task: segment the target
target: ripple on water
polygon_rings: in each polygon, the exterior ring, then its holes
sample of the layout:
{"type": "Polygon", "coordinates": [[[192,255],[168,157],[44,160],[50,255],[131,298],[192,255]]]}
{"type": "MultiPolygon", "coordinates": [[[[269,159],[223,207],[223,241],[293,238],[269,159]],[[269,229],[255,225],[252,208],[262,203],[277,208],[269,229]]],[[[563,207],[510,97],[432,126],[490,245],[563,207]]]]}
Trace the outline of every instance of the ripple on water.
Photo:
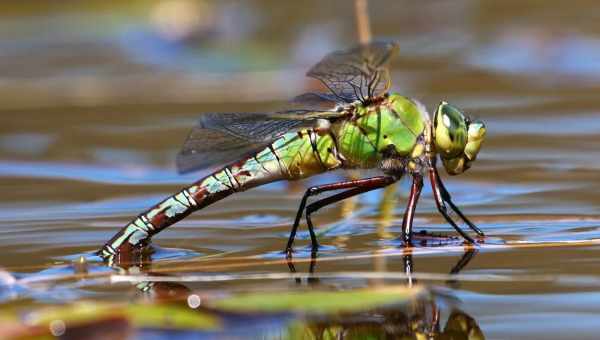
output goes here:
{"type": "MultiPolygon", "coordinates": [[[[302,259],[310,258],[315,255],[322,256],[326,256],[338,254],[342,253],[342,249],[336,246],[320,243],[318,252],[314,253],[310,245],[304,246],[294,246],[293,248],[292,257],[295,259],[301,258],[302,259]]],[[[271,251],[258,255],[259,258],[270,259],[286,259],[286,252],[282,251],[271,251]]]]}
{"type": "MultiPolygon", "coordinates": [[[[143,252],[149,256],[148,261],[155,261],[179,259],[184,260],[205,255],[203,254],[189,249],[171,248],[162,247],[152,244],[143,252]]],[[[58,259],[75,263],[79,262],[83,258],[85,262],[94,263],[104,263],[104,260],[94,252],[89,252],[78,254],[73,254],[57,257],[58,259]]]]}

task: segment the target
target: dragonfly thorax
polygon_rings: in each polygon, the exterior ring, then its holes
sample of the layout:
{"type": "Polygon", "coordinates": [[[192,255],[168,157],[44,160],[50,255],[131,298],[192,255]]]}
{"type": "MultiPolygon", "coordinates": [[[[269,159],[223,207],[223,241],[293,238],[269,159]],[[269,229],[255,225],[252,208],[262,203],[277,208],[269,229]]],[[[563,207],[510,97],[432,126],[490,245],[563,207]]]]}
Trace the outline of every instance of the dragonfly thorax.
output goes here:
{"type": "Polygon", "coordinates": [[[335,133],[338,138],[340,153],[344,156],[348,167],[379,168],[389,174],[401,174],[406,172],[410,166],[416,167],[424,153],[425,133],[428,119],[426,114],[419,105],[410,99],[396,94],[389,94],[381,100],[368,104],[357,104],[352,107],[352,117],[341,122],[335,133]]]}
{"type": "Polygon", "coordinates": [[[331,123],[329,120],[325,119],[317,119],[314,127],[315,133],[316,131],[318,135],[322,136],[328,133],[331,127],[331,123]]]}

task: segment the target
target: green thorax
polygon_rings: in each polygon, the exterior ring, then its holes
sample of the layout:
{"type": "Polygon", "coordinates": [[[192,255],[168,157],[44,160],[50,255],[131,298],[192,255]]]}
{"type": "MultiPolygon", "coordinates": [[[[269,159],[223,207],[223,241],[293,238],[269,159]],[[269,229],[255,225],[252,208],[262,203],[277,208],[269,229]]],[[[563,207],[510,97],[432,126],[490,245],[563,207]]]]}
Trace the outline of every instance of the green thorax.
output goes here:
{"type": "Polygon", "coordinates": [[[393,145],[397,154],[408,159],[419,156],[422,149],[422,137],[426,124],[427,115],[415,102],[397,94],[391,94],[382,102],[368,106],[356,105],[352,118],[335,124],[332,127],[338,139],[339,153],[345,158],[347,167],[375,168],[383,158],[383,151],[393,145]]]}

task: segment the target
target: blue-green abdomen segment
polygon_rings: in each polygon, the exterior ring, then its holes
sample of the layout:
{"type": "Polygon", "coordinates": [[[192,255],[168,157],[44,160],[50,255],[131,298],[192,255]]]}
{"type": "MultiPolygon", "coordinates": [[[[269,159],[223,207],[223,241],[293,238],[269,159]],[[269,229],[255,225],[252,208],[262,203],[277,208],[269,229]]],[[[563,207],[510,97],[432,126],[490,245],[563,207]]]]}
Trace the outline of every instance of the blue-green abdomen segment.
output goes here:
{"type": "Polygon", "coordinates": [[[332,136],[327,134],[321,136],[311,129],[285,134],[271,145],[253,156],[223,168],[185,188],[174,195],[169,197],[140,215],[122,229],[108,242],[104,245],[98,254],[112,262],[115,256],[126,254],[147,244],[152,236],[197,210],[239,191],[243,191],[263,184],[280,180],[291,180],[300,179],[340,167],[342,163],[337,156],[336,143],[332,136]]]}

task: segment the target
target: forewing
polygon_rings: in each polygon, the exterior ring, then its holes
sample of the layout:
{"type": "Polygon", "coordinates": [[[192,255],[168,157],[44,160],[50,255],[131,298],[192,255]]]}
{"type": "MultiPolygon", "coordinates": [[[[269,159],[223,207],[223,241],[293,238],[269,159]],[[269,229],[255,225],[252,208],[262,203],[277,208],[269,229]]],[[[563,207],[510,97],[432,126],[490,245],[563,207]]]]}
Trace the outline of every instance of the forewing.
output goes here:
{"type": "Polygon", "coordinates": [[[302,110],[293,110],[270,114],[262,113],[210,113],[202,116],[197,126],[193,128],[176,159],[177,168],[180,173],[185,173],[230,163],[243,158],[248,157],[265,148],[278,138],[287,132],[312,126],[316,119],[313,112],[302,110]]]}
{"type": "Polygon", "coordinates": [[[309,125],[301,116],[307,112],[303,110],[294,110],[268,114],[264,113],[212,113],[206,114],[201,117],[199,126],[206,129],[210,129],[227,133],[234,137],[251,141],[256,142],[272,141],[286,132],[297,127],[309,125]]]}
{"type": "Polygon", "coordinates": [[[326,56],[308,71],[307,76],[315,78],[323,82],[340,102],[349,103],[359,100],[364,102],[366,99],[378,96],[386,92],[391,84],[387,64],[390,59],[398,49],[397,43],[389,42],[374,42],[367,44],[361,45],[352,49],[334,52],[326,56]]]}

